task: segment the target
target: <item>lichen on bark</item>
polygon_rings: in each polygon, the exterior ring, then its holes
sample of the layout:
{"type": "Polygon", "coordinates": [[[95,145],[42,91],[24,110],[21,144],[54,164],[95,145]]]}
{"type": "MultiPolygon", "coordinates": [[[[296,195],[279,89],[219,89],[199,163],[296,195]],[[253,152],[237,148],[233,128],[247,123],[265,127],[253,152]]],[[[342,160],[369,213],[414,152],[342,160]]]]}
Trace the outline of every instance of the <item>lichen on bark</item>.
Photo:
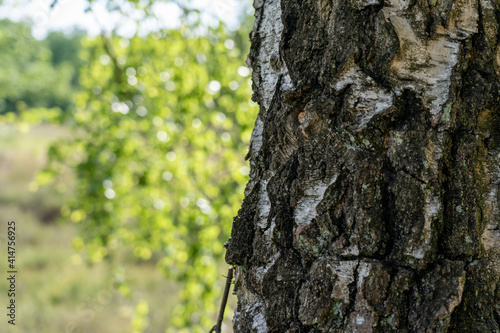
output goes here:
{"type": "Polygon", "coordinates": [[[492,0],[309,0],[255,0],[255,20],[248,63],[253,68],[254,98],[260,107],[249,151],[251,172],[241,209],[234,221],[231,238],[227,245],[226,262],[237,266],[236,290],[238,305],[234,317],[234,330],[241,332],[499,332],[500,219],[498,187],[500,183],[500,51],[498,40],[500,4],[492,0]]]}

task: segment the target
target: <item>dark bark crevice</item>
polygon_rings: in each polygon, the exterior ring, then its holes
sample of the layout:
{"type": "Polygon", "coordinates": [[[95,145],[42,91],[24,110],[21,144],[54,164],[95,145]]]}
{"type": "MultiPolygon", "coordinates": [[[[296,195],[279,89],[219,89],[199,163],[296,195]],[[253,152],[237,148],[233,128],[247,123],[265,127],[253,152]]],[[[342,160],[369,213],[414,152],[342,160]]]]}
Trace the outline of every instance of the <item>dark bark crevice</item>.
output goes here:
{"type": "Polygon", "coordinates": [[[358,293],[358,288],[359,270],[358,272],[359,266],[359,261],[358,261],[354,269],[353,280],[348,286],[349,292],[349,305],[346,311],[346,313],[344,319],[344,325],[348,325],[348,321],[352,313],[354,313],[356,304],[356,297],[358,293]]]}

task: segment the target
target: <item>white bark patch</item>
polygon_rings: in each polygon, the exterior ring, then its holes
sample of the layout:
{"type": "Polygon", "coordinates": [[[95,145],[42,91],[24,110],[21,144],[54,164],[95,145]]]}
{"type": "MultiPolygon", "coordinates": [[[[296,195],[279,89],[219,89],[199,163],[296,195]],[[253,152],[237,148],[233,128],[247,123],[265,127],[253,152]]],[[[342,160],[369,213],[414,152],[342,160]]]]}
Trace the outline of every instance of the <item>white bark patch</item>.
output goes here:
{"type": "Polygon", "coordinates": [[[363,281],[366,277],[368,277],[370,272],[371,264],[364,262],[360,262],[358,269],[358,275],[357,288],[361,288],[362,287],[363,281]]]}
{"type": "MultiPolygon", "coordinates": [[[[250,165],[253,170],[255,161],[259,153],[262,146],[263,138],[263,123],[261,119],[259,113],[255,122],[250,141],[249,149],[249,153],[251,157],[250,161],[250,165]]],[[[251,192],[258,181],[255,179],[253,174],[251,174],[250,179],[245,189],[244,194],[246,198],[251,192]]]]}
{"type": "Polygon", "coordinates": [[[357,270],[358,275],[357,286],[356,298],[354,311],[350,315],[351,326],[354,332],[372,332],[374,323],[375,323],[373,309],[369,304],[365,298],[362,287],[365,278],[367,278],[372,272],[373,263],[363,262],[363,261],[359,263],[357,270]]]}
{"type": "Polygon", "coordinates": [[[261,311],[254,316],[254,319],[252,325],[252,330],[255,330],[252,332],[259,333],[263,333],[267,332],[267,326],[264,315],[261,311]]]}
{"type": "Polygon", "coordinates": [[[308,226],[311,222],[317,215],[316,207],[323,199],[325,192],[329,186],[335,182],[338,175],[335,175],[332,179],[324,181],[320,181],[304,190],[304,197],[299,200],[296,207],[294,211],[294,218],[296,226],[308,226]]]}
{"type": "Polygon", "coordinates": [[[354,7],[359,10],[361,10],[369,6],[379,5],[380,4],[379,0],[350,0],[349,3],[354,7]]]}
{"type": "Polygon", "coordinates": [[[261,284],[263,280],[265,275],[269,270],[275,263],[280,254],[279,251],[272,256],[266,264],[267,265],[257,267],[255,270],[254,275],[259,285],[261,284]]]}
{"type": "Polygon", "coordinates": [[[281,85],[281,89],[284,91],[286,91],[293,90],[294,88],[291,78],[288,73],[288,69],[286,68],[286,64],[283,64],[284,68],[285,68],[284,71],[285,73],[282,79],[281,85]]]}
{"type": "Polygon", "coordinates": [[[263,229],[267,228],[268,224],[267,219],[269,215],[271,207],[271,203],[267,191],[267,185],[270,179],[275,173],[268,171],[261,180],[255,179],[252,175],[245,191],[245,197],[247,197],[255,187],[256,183],[260,183],[259,196],[257,208],[257,213],[256,222],[257,226],[263,229]]]}
{"type": "Polygon", "coordinates": [[[264,307],[262,303],[255,298],[253,302],[249,300],[245,300],[247,301],[246,305],[249,306],[242,312],[249,316],[253,317],[252,326],[252,332],[259,333],[267,333],[267,324],[265,318],[264,311],[264,307]]]}
{"type": "MultiPolygon", "coordinates": [[[[467,38],[478,31],[478,21],[479,17],[478,8],[478,0],[456,0],[453,9],[450,14],[449,23],[448,29],[444,31],[444,34],[447,34],[450,38],[459,40],[467,38]]],[[[439,28],[443,28],[440,25],[439,28]]]]}
{"type": "Polygon", "coordinates": [[[448,25],[446,29],[440,25],[436,28],[437,36],[433,39],[426,39],[418,37],[415,33],[405,10],[409,4],[400,0],[391,0],[389,6],[385,6],[382,10],[387,21],[391,22],[399,38],[400,50],[398,54],[393,60],[391,66],[391,73],[396,84],[396,93],[400,94],[403,89],[410,89],[423,96],[424,105],[429,108],[432,116],[431,122],[436,125],[441,119],[443,106],[449,97],[452,71],[458,62],[458,55],[460,47],[460,41],[469,37],[477,31],[478,10],[476,0],[458,0],[450,14],[448,25]]]}
{"type": "Polygon", "coordinates": [[[426,198],[424,218],[424,225],[421,231],[422,235],[421,237],[422,241],[418,243],[411,243],[406,250],[405,254],[419,260],[423,259],[432,246],[431,244],[432,232],[432,221],[438,217],[441,207],[441,203],[439,197],[433,193],[428,190],[426,192],[426,198]]]}
{"type": "Polygon", "coordinates": [[[284,75],[284,88],[291,88],[291,81],[285,64],[283,63],[281,69],[274,69],[271,63],[271,57],[279,57],[279,45],[283,29],[283,25],[281,21],[281,0],[266,0],[264,4],[263,12],[258,30],[261,42],[259,51],[260,77],[261,81],[258,89],[261,97],[261,102],[263,107],[268,110],[275,91],[276,85],[280,76],[284,75]]]}
{"type": "Polygon", "coordinates": [[[271,221],[270,226],[264,231],[265,239],[265,240],[269,242],[270,245],[271,241],[271,240],[273,236],[273,232],[276,225],[274,216],[271,221]]]}
{"type": "Polygon", "coordinates": [[[359,256],[359,249],[357,244],[353,244],[345,249],[341,254],[344,256],[349,257],[355,257],[359,256]]]}
{"type": "Polygon", "coordinates": [[[267,185],[269,181],[273,174],[269,173],[267,177],[260,182],[260,186],[259,199],[257,208],[258,212],[257,223],[256,221],[257,226],[263,229],[267,228],[268,224],[267,220],[271,209],[271,203],[267,191],[267,185]]]}
{"type": "Polygon", "coordinates": [[[236,327],[240,326],[239,321],[242,316],[253,318],[252,325],[253,332],[258,333],[263,333],[267,332],[267,325],[265,319],[264,310],[264,306],[259,296],[251,292],[247,286],[244,277],[240,281],[241,285],[237,291],[239,308],[235,311],[233,319],[233,325],[236,327]]]}
{"type": "Polygon", "coordinates": [[[376,115],[387,109],[393,105],[393,93],[387,91],[379,87],[375,81],[361,70],[358,65],[354,64],[353,62],[349,62],[344,70],[333,84],[334,89],[338,91],[345,89],[348,85],[352,85],[352,91],[348,98],[347,103],[349,109],[355,113],[357,120],[357,130],[365,128],[369,121],[376,115]]]}
{"type": "Polygon", "coordinates": [[[252,132],[250,143],[250,152],[252,156],[256,156],[259,152],[262,146],[263,134],[263,123],[261,119],[260,120],[260,115],[258,115],[255,124],[254,128],[252,132]]]}
{"type": "Polygon", "coordinates": [[[357,325],[361,325],[365,322],[365,318],[362,316],[358,314],[356,316],[356,323],[357,325]]]}
{"type": "Polygon", "coordinates": [[[244,197],[246,197],[250,194],[253,189],[255,185],[258,181],[252,177],[252,175],[251,174],[250,179],[245,188],[244,193],[244,197]]]}
{"type": "Polygon", "coordinates": [[[268,228],[264,230],[263,236],[264,234],[263,241],[265,242],[262,247],[266,248],[266,253],[270,255],[277,250],[275,246],[272,242],[273,234],[275,227],[276,227],[275,218],[273,218],[268,228]]]}

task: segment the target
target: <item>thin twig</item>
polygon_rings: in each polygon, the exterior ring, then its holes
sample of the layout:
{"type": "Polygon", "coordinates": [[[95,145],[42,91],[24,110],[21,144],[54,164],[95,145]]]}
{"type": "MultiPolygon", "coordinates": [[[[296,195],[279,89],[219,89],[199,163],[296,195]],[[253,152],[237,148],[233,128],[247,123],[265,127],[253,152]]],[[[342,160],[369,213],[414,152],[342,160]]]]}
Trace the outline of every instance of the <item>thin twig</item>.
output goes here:
{"type": "Polygon", "coordinates": [[[228,269],[228,273],[226,278],[226,282],[223,296],[219,312],[217,323],[210,331],[209,333],[216,332],[216,333],[220,333],[221,331],[222,322],[224,317],[224,313],[227,302],[228,297],[232,281],[233,275],[233,267],[229,267],[228,269]]]}

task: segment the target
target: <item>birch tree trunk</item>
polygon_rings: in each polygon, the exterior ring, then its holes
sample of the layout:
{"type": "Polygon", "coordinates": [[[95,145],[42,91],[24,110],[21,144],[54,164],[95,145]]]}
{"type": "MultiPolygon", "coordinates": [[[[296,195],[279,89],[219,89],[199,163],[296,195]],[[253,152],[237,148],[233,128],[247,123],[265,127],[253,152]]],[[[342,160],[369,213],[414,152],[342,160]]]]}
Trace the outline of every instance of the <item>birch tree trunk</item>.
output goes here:
{"type": "Polygon", "coordinates": [[[255,0],[256,19],[251,38],[252,45],[248,61],[253,70],[254,98],[260,105],[249,153],[251,174],[241,209],[234,220],[231,238],[227,244],[226,262],[237,266],[236,290],[238,303],[234,318],[234,330],[240,332],[499,332],[500,220],[498,188],[500,181],[500,96],[499,2],[491,0],[358,0],[255,0]]]}

